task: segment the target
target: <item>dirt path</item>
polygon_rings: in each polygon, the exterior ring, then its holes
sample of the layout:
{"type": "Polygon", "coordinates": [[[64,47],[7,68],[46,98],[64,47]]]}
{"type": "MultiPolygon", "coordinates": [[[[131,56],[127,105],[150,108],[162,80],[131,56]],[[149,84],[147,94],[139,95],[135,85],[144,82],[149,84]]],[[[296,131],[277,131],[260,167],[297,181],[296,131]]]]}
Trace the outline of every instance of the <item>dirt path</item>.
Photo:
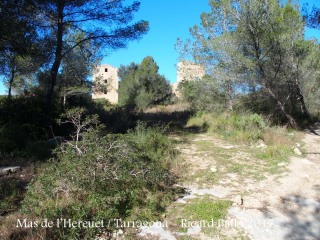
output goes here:
{"type": "Polygon", "coordinates": [[[261,240],[265,239],[282,240],[286,239],[309,240],[315,240],[320,239],[320,181],[319,177],[320,171],[320,137],[312,134],[306,134],[304,140],[306,153],[306,157],[292,157],[289,162],[279,162],[274,166],[256,158],[254,153],[265,147],[260,145],[250,147],[227,143],[207,134],[191,134],[183,137],[179,136],[173,136],[177,143],[177,148],[181,153],[179,164],[180,173],[183,177],[180,185],[186,188],[189,194],[178,200],[169,207],[166,216],[162,225],[142,229],[140,235],[142,239],[248,239],[261,240]],[[223,203],[228,203],[226,218],[220,219],[218,215],[214,220],[210,221],[211,213],[209,209],[213,207],[216,212],[223,212],[223,203]]]}
{"type": "Polygon", "coordinates": [[[257,184],[257,191],[253,191],[244,199],[244,203],[242,207],[234,207],[230,209],[229,213],[236,218],[242,227],[248,232],[252,239],[272,239],[276,240],[289,239],[304,240],[302,239],[315,240],[320,239],[320,181],[319,177],[320,171],[320,147],[320,137],[315,135],[306,134],[304,139],[306,152],[311,153],[302,158],[292,157],[288,166],[288,171],[279,179],[270,178],[257,184]],[[255,221],[256,225],[250,224],[250,220],[255,221]],[[269,222],[267,226],[263,224],[269,222]]]}

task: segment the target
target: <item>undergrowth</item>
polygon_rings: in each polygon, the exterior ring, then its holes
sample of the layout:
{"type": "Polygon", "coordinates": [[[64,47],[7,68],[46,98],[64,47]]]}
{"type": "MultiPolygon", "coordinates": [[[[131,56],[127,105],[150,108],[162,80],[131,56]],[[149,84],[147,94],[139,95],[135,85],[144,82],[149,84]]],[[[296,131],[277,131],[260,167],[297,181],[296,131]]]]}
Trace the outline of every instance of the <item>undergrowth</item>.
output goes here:
{"type": "Polygon", "coordinates": [[[186,232],[190,228],[200,226],[205,233],[212,236],[218,232],[218,227],[219,223],[225,220],[229,209],[231,205],[231,202],[226,200],[212,200],[209,196],[205,196],[202,198],[198,198],[191,200],[183,208],[177,207],[173,212],[172,218],[175,219],[173,224],[177,228],[176,230],[180,232],[186,232]]]}
{"type": "Polygon", "coordinates": [[[203,198],[193,200],[190,204],[186,205],[183,211],[183,216],[187,219],[193,221],[198,221],[202,220],[207,222],[211,222],[213,220],[214,223],[217,223],[219,219],[220,220],[224,219],[226,217],[228,210],[231,205],[231,201],[221,200],[214,200],[210,199],[208,196],[203,198]]]}
{"type": "MultiPolygon", "coordinates": [[[[22,212],[31,218],[36,219],[40,222],[46,219],[55,223],[61,218],[73,221],[90,221],[97,222],[104,220],[105,226],[97,228],[77,228],[56,226],[46,229],[44,238],[49,239],[91,239],[100,232],[111,232],[116,226],[112,224],[107,224],[109,219],[156,220],[164,210],[165,206],[174,199],[175,194],[171,187],[175,181],[175,177],[171,173],[171,167],[175,154],[170,142],[162,133],[160,128],[149,128],[142,122],[138,123],[136,128],[123,135],[105,134],[103,126],[91,124],[97,122],[79,119],[79,122],[88,123],[79,133],[79,138],[64,143],[56,152],[56,156],[47,163],[42,165],[41,174],[32,181],[23,203],[22,212]]],[[[83,111],[79,109],[71,114],[83,111]]]]}
{"type": "Polygon", "coordinates": [[[225,113],[220,115],[199,113],[189,120],[187,127],[196,126],[201,128],[218,137],[236,144],[241,144],[254,146],[259,145],[259,141],[263,143],[262,148],[254,148],[253,152],[257,158],[268,161],[270,164],[275,166],[279,163],[288,159],[288,156],[292,155],[294,146],[301,141],[301,134],[285,127],[277,126],[272,126],[267,119],[260,115],[255,113],[238,113],[235,112],[231,113],[225,113]]]}

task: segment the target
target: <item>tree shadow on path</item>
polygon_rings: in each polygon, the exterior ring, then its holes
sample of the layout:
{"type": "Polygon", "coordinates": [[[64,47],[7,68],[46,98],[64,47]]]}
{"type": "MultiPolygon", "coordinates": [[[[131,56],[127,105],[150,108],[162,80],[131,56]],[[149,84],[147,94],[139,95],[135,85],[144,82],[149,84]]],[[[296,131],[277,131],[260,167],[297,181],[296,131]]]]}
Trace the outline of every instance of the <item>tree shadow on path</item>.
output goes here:
{"type": "MultiPolygon", "coordinates": [[[[320,240],[320,199],[315,200],[297,195],[290,195],[282,199],[281,206],[282,213],[290,220],[283,223],[282,226],[286,231],[285,239],[292,240],[320,240]]],[[[320,187],[319,185],[312,186],[319,191],[320,187]]]]}

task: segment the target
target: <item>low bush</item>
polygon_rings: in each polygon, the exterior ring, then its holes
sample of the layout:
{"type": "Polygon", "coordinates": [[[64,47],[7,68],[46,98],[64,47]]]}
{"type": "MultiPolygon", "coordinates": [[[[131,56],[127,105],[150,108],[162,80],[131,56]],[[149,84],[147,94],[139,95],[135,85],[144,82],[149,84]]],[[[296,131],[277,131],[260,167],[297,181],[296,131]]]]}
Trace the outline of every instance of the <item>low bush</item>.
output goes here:
{"type": "Polygon", "coordinates": [[[18,203],[21,201],[23,193],[22,192],[21,187],[18,182],[14,181],[6,181],[6,179],[0,179],[0,216],[6,215],[7,213],[16,211],[18,209],[19,205],[18,203]]]}
{"type": "Polygon", "coordinates": [[[12,124],[8,123],[0,126],[0,148],[2,153],[6,153],[11,152],[15,150],[19,150],[24,149],[27,143],[30,139],[30,137],[28,133],[29,132],[27,127],[19,124],[12,124]]]}
{"type": "Polygon", "coordinates": [[[27,150],[30,146],[46,140],[52,138],[52,126],[54,129],[54,119],[63,111],[56,105],[53,106],[52,112],[49,113],[45,111],[46,109],[40,96],[18,96],[10,100],[4,98],[0,99],[0,153],[19,153],[19,155],[28,156],[33,153],[27,150]]]}
{"type": "Polygon", "coordinates": [[[106,127],[109,132],[116,133],[126,133],[127,131],[135,126],[135,119],[134,112],[129,110],[125,107],[121,107],[117,105],[113,105],[109,104],[107,100],[99,100],[101,99],[92,101],[84,106],[88,111],[89,114],[96,114],[98,115],[101,122],[106,125],[106,127]]]}
{"type": "Polygon", "coordinates": [[[183,100],[190,104],[191,108],[196,111],[202,111],[217,112],[221,113],[227,106],[227,97],[220,89],[216,80],[206,75],[203,79],[194,81],[182,81],[178,86],[179,91],[181,94],[183,100]]]}
{"type": "Polygon", "coordinates": [[[213,114],[199,113],[194,117],[189,120],[188,126],[196,126],[209,129],[208,131],[219,135],[224,137],[224,138],[232,141],[243,142],[243,143],[256,141],[263,138],[263,134],[264,130],[268,127],[268,122],[260,115],[253,113],[238,113],[235,112],[231,113],[225,113],[217,115],[213,114]]]}
{"type": "Polygon", "coordinates": [[[259,159],[264,160],[268,162],[272,172],[279,172],[280,169],[278,164],[282,163],[287,161],[289,157],[293,154],[294,147],[300,144],[303,134],[298,132],[290,131],[284,127],[276,126],[272,126],[274,127],[269,127],[264,131],[262,139],[267,146],[261,151],[256,151],[255,156],[259,159]]]}
{"type": "Polygon", "coordinates": [[[46,234],[48,239],[91,239],[100,231],[111,231],[114,226],[107,224],[108,220],[121,218],[145,220],[152,220],[159,216],[165,205],[174,198],[174,194],[171,190],[171,186],[176,179],[171,175],[170,170],[174,155],[170,142],[159,129],[149,128],[143,123],[139,123],[135,129],[123,135],[105,134],[101,126],[89,125],[96,122],[79,119],[79,123],[86,123],[79,133],[79,139],[65,143],[57,150],[56,157],[44,165],[40,175],[34,179],[23,202],[23,212],[41,221],[47,219],[56,223],[57,219],[70,219],[74,221],[84,220],[97,222],[104,220],[104,228],[65,228],[56,226],[47,230],[46,234]]]}
{"type": "Polygon", "coordinates": [[[277,172],[279,168],[278,164],[288,160],[289,156],[293,154],[293,149],[301,140],[301,134],[290,129],[284,127],[271,125],[264,117],[258,114],[245,112],[246,113],[226,113],[218,115],[203,113],[200,112],[190,119],[187,126],[197,126],[212,133],[221,138],[223,138],[229,141],[242,144],[248,144],[258,147],[251,148],[256,158],[266,161],[271,168],[273,172],[277,172]]]}

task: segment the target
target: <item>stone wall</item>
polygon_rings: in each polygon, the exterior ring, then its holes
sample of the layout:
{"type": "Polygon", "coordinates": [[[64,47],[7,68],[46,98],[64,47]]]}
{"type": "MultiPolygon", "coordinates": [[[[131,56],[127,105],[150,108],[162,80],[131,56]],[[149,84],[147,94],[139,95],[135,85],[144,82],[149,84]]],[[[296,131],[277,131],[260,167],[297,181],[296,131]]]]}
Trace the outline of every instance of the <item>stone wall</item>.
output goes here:
{"type": "Polygon", "coordinates": [[[177,83],[179,84],[180,82],[184,80],[187,81],[191,81],[195,80],[200,79],[205,75],[205,70],[203,66],[187,61],[182,61],[178,63],[177,68],[177,83]]]}
{"type": "Polygon", "coordinates": [[[98,66],[94,71],[93,78],[93,85],[94,83],[92,97],[94,99],[105,99],[109,101],[113,104],[117,104],[118,102],[118,89],[119,85],[118,80],[118,70],[117,68],[107,64],[103,64],[105,65],[98,66]]]}
{"type": "Polygon", "coordinates": [[[201,79],[205,74],[205,69],[203,66],[187,61],[180,61],[177,65],[177,79],[176,83],[172,84],[173,92],[178,98],[181,98],[182,97],[179,91],[178,90],[178,86],[180,82],[185,81],[193,81],[201,79]]]}

